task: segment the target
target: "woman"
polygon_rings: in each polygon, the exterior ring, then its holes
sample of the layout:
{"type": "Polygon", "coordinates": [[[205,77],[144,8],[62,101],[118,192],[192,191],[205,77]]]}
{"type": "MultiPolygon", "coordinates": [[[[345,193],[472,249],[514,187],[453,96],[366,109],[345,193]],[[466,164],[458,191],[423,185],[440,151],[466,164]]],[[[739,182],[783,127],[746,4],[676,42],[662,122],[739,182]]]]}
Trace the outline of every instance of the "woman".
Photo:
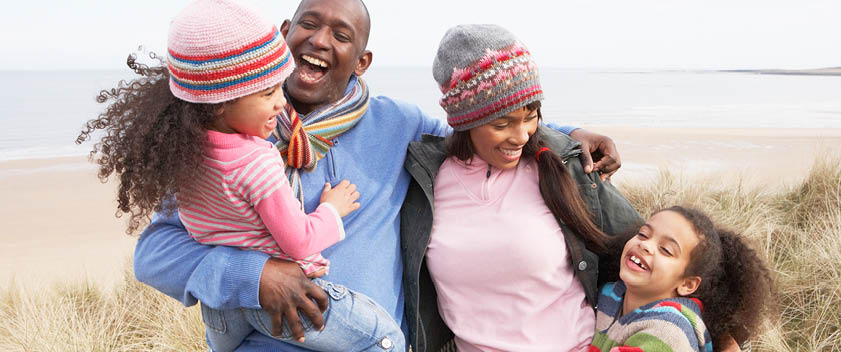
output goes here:
{"type": "Polygon", "coordinates": [[[585,174],[580,161],[578,144],[566,136],[539,126],[542,94],[536,67],[527,49],[508,31],[496,25],[461,25],[448,30],[441,42],[432,70],[443,94],[441,105],[448,114],[448,122],[456,132],[446,140],[431,136],[410,145],[405,166],[413,177],[401,214],[401,224],[406,314],[414,351],[438,351],[453,339],[459,351],[490,350],[586,350],[593,336],[599,255],[606,252],[606,236],[636,230],[642,221],[638,214],[610,183],[603,183],[597,174],[585,174]]]}

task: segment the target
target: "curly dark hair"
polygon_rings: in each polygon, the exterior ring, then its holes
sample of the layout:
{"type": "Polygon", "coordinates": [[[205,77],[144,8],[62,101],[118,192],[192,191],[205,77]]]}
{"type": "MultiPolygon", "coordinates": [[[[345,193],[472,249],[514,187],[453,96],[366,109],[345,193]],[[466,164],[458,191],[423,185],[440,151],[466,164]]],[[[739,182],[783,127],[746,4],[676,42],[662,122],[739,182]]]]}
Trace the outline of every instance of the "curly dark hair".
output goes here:
{"type": "Polygon", "coordinates": [[[200,104],[183,101],[172,95],[169,88],[169,71],[162,60],[152,52],[149,56],[160,64],[152,67],[137,62],[137,54],[128,55],[127,64],[139,77],[128,82],[121,80],[114,89],[100,91],[96,101],[107,106],[97,118],[88,121],[76,140],[78,145],[89,139],[96,130],[104,130],[104,136],[95,144],[89,156],[90,160],[99,165],[98,176],[103,183],[114,173],[119,176],[117,217],[125,213],[130,214],[126,233],[133,234],[155,212],[171,213],[176,208],[176,202],[166,201],[197,176],[206,144],[206,130],[213,121],[218,104],[200,104]]]}
{"type": "Polygon", "coordinates": [[[715,350],[719,349],[722,337],[731,336],[740,344],[756,334],[763,317],[774,307],[774,286],[770,271],[756,251],[749,246],[740,235],[730,230],[715,226],[709,217],[699,210],[680,206],[674,206],[655,212],[670,211],[679,214],[692,224],[694,231],[699,237],[700,241],[690,254],[690,261],[685,272],[686,276],[701,276],[702,282],[698,289],[689,296],[700,299],[704,305],[702,317],[713,338],[715,350]]]}

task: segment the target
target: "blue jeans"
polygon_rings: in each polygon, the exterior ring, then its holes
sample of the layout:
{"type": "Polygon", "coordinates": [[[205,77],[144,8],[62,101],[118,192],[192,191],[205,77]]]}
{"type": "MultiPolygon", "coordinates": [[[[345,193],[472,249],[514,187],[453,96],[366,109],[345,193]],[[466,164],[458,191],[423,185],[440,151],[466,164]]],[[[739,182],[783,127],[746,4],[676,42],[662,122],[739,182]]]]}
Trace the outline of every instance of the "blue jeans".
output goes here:
{"type": "MultiPolygon", "coordinates": [[[[375,302],[363,294],[350,290],[343,286],[320,279],[313,279],[313,282],[323,288],[328,295],[329,307],[324,313],[325,326],[322,331],[315,330],[309,320],[301,316],[301,322],[305,331],[305,342],[301,343],[291,337],[291,332],[284,320],[283,335],[272,337],[281,341],[317,351],[389,351],[404,352],[406,348],[405,338],[400,328],[389,314],[375,302]]],[[[272,336],[271,320],[268,314],[261,310],[245,309],[215,310],[201,304],[202,317],[206,327],[207,341],[213,351],[224,352],[235,350],[249,334],[255,330],[267,336],[272,336]]]]}

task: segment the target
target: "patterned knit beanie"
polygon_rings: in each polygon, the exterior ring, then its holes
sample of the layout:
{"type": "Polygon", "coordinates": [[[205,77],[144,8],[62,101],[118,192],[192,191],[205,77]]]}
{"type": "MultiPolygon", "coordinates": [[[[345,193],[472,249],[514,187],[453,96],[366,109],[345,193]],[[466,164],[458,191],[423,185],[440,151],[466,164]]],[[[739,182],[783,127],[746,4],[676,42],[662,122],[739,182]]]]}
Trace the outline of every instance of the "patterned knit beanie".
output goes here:
{"type": "Polygon", "coordinates": [[[433,75],[443,94],[440,104],[447,113],[448,124],[456,131],[462,131],[480,126],[543,98],[536,65],[526,47],[515,38],[512,33],[497,25],[459,25],[448,30],[442,39],[433,66],[433,75]]]}
{"type": "Polygon", "coordinates": [[[177,98],[194,103],[220,103],[251,94],[276,85],[288,77],[294,67],[286,42],[273,24],[261,16],[257,10],[232,0],[197,0],[186,7],[171,23],[168,39],[168,66],[170,74],[170,90],[177,98]]]}

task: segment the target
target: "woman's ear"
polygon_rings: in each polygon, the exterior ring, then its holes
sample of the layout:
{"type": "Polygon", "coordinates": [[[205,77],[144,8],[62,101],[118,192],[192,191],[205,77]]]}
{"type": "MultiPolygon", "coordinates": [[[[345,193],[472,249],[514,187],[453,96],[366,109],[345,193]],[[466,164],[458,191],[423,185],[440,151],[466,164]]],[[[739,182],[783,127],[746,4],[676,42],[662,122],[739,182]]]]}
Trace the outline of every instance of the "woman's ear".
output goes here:
{"type": "Polygon", "coordinates": [[[687,296],[695,292],[699,287],[702,280],[700,276],[690,276],[685,278],[684,278],[682,283],[677,288],[677,292],[679,296],[687,296]]]}

